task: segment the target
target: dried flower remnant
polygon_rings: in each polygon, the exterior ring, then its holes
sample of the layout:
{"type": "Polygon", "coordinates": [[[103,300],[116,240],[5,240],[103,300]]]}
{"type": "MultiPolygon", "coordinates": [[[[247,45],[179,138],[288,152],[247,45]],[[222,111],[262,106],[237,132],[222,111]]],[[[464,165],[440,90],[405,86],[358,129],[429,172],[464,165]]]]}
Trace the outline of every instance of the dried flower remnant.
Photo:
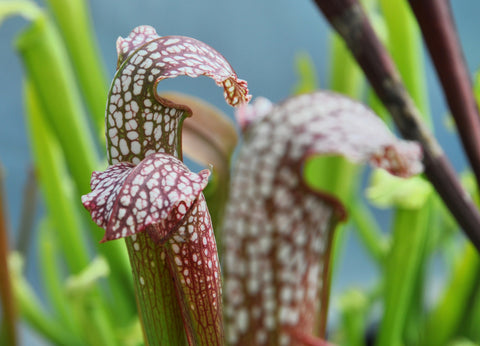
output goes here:
{"type": "Polygon", "coordinates": [[[421,150],[416,143],[397,140],[374,114],[361,104],[339,95],[327,92],[317,92],[291,98],[265,113],[265,102],[260,103],[260,112],[256,112],[256,103],[249,110],[241,109],[240,116],[248,114],[248,124],[245,128],[245,139],[234,172],[231,194],[224,220],[225,262],[225,312],[228,342],[235,345],[282,345],[301,344],[310,340],[312,335],[324,337],[328,298],[329,254],[332,235],[336,223],[344,217],[343,207],[336,198],[321,191],[314,191],[303,182],[302,169],[306,159],[314,155],[339,155],[355,162],[369,161],[396,175],[405,177],[421,172],[421,150]]]}

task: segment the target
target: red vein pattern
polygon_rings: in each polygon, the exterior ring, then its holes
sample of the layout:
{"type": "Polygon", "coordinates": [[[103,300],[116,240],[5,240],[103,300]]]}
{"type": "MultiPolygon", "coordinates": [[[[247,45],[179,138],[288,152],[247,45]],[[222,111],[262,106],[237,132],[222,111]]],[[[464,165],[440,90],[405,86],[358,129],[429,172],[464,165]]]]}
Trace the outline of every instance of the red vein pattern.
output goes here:
{"type": "Polygon", "coordinates": [[[97,224],[106,229],[104,241],[125,237],[135,280],[137,301],[147,343],[184,344],[184,339],[178,321],[180,309],[188,344],[211,345],[223,345],[220,273],[216,245],[210,218],[202,191],[207,183],[209,172],[191,173],[176,157],[182,157],[179,133],[183,120],[192,114],[187,106],[177,104],[159,96],[155,89],[161,80],[182,75],[193,77],[208,76],[223,88],[226,101],[233,107],[249,101],[247,83],[239,79],[224,57],[207,45],[192,38],[177,36],[159,37],[151,26],[139,26],[127,38],[117,39],[117,72],[112,83],[107,103],[106,120],[107,154],[111,166],[104,172],[93,173],[91,185],[93,191],[81,199],[97,224]],[[172,303],[172,294],[176,294],[178,307],[172,303]]]}
{"type": "MultiPolygon", "coordinates": [[[[136,166],[129,163],[120,163],[109,167],[105,172],[93,172],[91,182],[92,192],[82,197],[82,203],[90,211],[94,221],[106,230],[104,241],[132,236],[134,251],[140,251],[140,245],[136,242],[138,233],[146,231],[155,244],[165,245],[162,262],[171,270],[177,291],[183,304],[180,304],[186,326],[198,331],[198,329],[222,331],[220,270],[218,262],[216,245],[210,218],[202,192],[208,182],[210,171],[204,170],[197,174],[192,172],[179,160],[169,154],[157,153],[149,156],[136,166]]],[[[219,332],[211,335],[199,333],[186,333],[190,338],[203,340],[195,340],[194,344],[222,344],[223,333],[219,332]]],[[[139,280],[141,285],[149,284],[144,277],[140,275],[139,280]]]]}
{"type": "Polygon", "coordinates": [[[169,155],[157,153],[148,157],[136,166],[129,163],[120,163],[109,167],[105,172],[93,172],[91,183],[92,192],[82,197],[82,203],[91,213],[93,220],[100,226],[106,229],[103,241],[118,239],[142,232],[147,229],[152,239],[157,243],[162,244],[183,218],[208,183],[209,171],[204,169],[198,175],[192,172],[179,160],[169,155]],[[151,228],[146,228],[151,225],[155,225],[155,231],[151,228]]]}
{"type": "Polygon", "coordinates": [[[249,101],[251,97],[248,93],[247,83],[239,78],[223,56],[208,45],[192,38],[180,36],[171,36],[159,37],[153,28],[146,26],[141,26],[134,29],[126,39],[121,38],[117,39],[118,63],[119,68],[112,83],[107,106],[106,122],[109,160],[113,163],[125,161],[139,163],[141,155],[147,156],[154,152],[165,152],[166,148],[175,148],[174,156],[181,154],[178,149],[179,145],[174,141],[181,117],[191,115],[188,107],[177,105],[158,96],[156,92],[156,86],[161,80],[184,75],[191,77],[206,76],[213,78],[217,85],[223,87],[226,101],[233,107],[249,101]]]}
{"type": "Polygon", "coordinates": [[[263,99],[257,112],[255,104],[248,109],[240,109],[238,113],[246,122],[245,142],[240,151],[232,182],[231,194],[224,219],[225,263],[225,313],[228,342],[233,345],[299,345],[299,335],[304,335],[306,339],[316,331],[323,337],[324,323],[327,314],[329,251],[333,230],[342,213],[340,203],[332,196],[308,188],[302,181],[302,166],[309,155],[341,155],[355,162],[368,161],[399,176],[407,176],[421,172],[421,150],[416,143],[397,140],[377,117],[363,105],[340,95],[328,92],[318,92],[294,97],[277,106],[267,107],[263,99]]]}
{"type": "Polygon", "coordinates": [[[187,325],[192,324],[192,328],[196,333],[186,333],[196,339],[190,344],[199,345],[222,345],[224,337],[223,332],[223,321],[222,312],[220,267],[217,255],[217,249],[210,217],[204,196],[200,195],[186,216],[173,237],[169,239],[169,245],[167,249],[167,255],[178,291],[183,292],[184,302],[181,306],[188,321],[187,325]],[[204,333],[198,333],[200,329],[204,333]]]}

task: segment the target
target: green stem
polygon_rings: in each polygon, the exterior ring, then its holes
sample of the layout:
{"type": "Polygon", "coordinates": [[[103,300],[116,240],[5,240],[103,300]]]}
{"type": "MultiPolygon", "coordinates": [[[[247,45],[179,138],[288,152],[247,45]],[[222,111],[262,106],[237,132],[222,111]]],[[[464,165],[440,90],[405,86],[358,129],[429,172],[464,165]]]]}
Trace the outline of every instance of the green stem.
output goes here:
{"type": "MultiPolygon", "coordinates": [[[[59,145],[47,124],[42,106],[39,101],[37,90],[28,82],[25,89],[27,105],[27,121],[32,142],[33,153],[41,187],[46,200],[47,207],[52,217],[52,221],[57,232],[60,245],[70,273],[77,274],[89,265],[89,260],[87,243],[83,236],[85,234],[79,215],[79,209],[80,203],[76,203],[71,193],[73,189],[69,181],[65,163],[59,145]]],[[[109,335],[112,328],[108,320],[107,309],[106,302],[101,299],[100,291],[96,290],[92,295],[97,309],[101,309],[104,322],[108,327],[101,330],[95,329],[95,325],[92,330],[97,330],[99,338],[103,335],[109,335]]],[[[118,277],[112,277],[112,285],[117,284],[118,277]]],[[[85,331],[91,332],[92,326],[85,331]]]]}
{"type": "Polygon", "coordinates": [[[80,338],[81,334],[77,323],[76,316],[72,311],[66,296],[57,260],[58,252],[58,245],[48,220],[43,220],[39,227],[39,261],[42,272],[43,281],[48,299],[54,310],[57,316],[65,325],[67,330],[76,338],[80,338]]]}
{"type": "Polygon", "coordinates": [[[363,84],[363,74],[338,34],[332,32],[331,39],[331,53],[330,64],[332,73],[330,77],[330,89],[358,99],[361,93],[363,84]]]}
{"type": "Polygon", "coordinates": [[[9,264],[12,274],[13,291],[22,316],[34,330],[52,342],[59,345],[65,345],[79,346],[83,343],[65,330],[63,327],[62,322],[54,319],[44,310],[40,303],[39,299],[29,284],[21,275],[23,263],[22,259],[18,253],[12,253],[9,259],[9,264]]]}
{"type": "Polygon", "coordinates": [[[402,345],[405,328],[407,322],[408,310],[412,302],[414,290],[418,281],[419,270],[422,266],[422,260],[429,231],[428,223],[429,217],[429,207],[416,210],[397,209],[395,217],[392,246],[385,270],[385,297],[384,302],[385,310],[380,328],[377,345],[402,345]]]}
{"type": "Polygon", "coordinates": [[[357,290],[349,290],[340,297],[339,305],[341,310],[341,319],[342,329],[344,332],[342,343],[343,344],[355,346],[361,346],[365,345],[364,334],[367,323],[366,318],[366,314],[368,306],[368,301],[367,297],[357,290]]]}
{"type": "Polygon", "coordinates": [[[37,91],[31,83],[27,83],[25,89],[25,97],[27,105],[27,123],[31,141],[31,145],[41,188],[46,201],[47,207],[52,216],[52,220],[58,232],[62,250],[69,268],[73,273],[77,273],[88,265],[87,243],[83,236],[82,228],[77,209],[72,202],[70,192],[73,188],[69,183],[68,175],[59,145],[51,131],[46,122],[37,91]]]}
{"type": "Polygon", "coordinates": [[[385,19],[385,23],[388,30],[388,36],[387,47],[395,62],[406,88],[411,96],[427,124],[431,127],[431,120],[429,114],[429,109],[425,73],[425,66],[423,58],[420,32],[415,19],[407,3],[403,0],[380,0],[380,5],[385,19]]]}
{"type": "Polygon", "coordinates": [[[438,304],[430,314],[426,324],[423,329],[424,331],[424,338],[421,344],[428,345],[442,345],[447,344],[455,334],[458,329],[462,320],[462,317],[470,304],[472,290],[475,286],[480,268],[480,258],[474,247],[470,244],[466,244],[462,252],[462,256],[455,264],[450,280],[438,304]]]}
{"type": "Polygon", "coordinates": [[[146,233],[136,234],[136,238],[129,237],[125,239],[132,266],[138,310],[140,313],[140,317],[144,334],[149,345],[185,345],[186,341],[185,335],[185,331],[180,309],[177,300],[174,283],[167,265],[165,248],[157,246],[146,233]]]}
{"type": "Polygon", "coordinates": [[[472,304],[469,304],[469,308],[463,319],[462,324],[464,325],[463,330],[465,331],[465,335],[472,340],[480,340],[480,331],[478,327],[480,324],[480,281],[477,276],[477,279],[474,290],[472,294],[473,299],[471,299],[472,304]]]}
{"type": "Polygon", "coordinates": [[[374,259],[376,263],[382,266],[386,257],[388,247],[388,243],[386,238],[383,234],[373,215],[363,202],[357,199],[353,204],[351,209],[349,210],[351,219],[356,228],[359,237],[369,254],[374,259]]]}
{"type": "Polygon", "coordinates": [[[58,33],[44,14],[40,14],[24,32],[18,37],[17,46],[28,75],[38,94],[38,99],[53,130],[65,151],[65,156],[80,195],[89,191],[89,178],[93,170],[97,167],[99,161],[97,157],[93,139],[90,135],[87,118],[83,110],[80,94],[76,86],[75,79],[65,51],[58,33]]]}
{"type": "Polygon", "coordinates": [[[105,73],[94,37],[93,28],[89,15],[88,4],[82,0],[72,0],[68,1],[58,0],[48,0],[47,2],[52,10],[59,27],[59,31],[62,37],[76,72],[80,87],[85,98],[86,103],[93,117],[94,122],[100,138],[104,142],[104,114],[108,83],[106,79],[105,73]]]}
{"type": "MultiPolygon", "coordinates": [[[[77,205],[81,195],[89,190],[89,178],[92,172],[99,165],[93,139],[90,135],[86,116],[82,110],[80,96],[65,52],[61,41],[55,29],[44,14],[40,14],[30,27],[20,37],[17,44],[20,51],[29,76],[36,93],[35,107],[41,108],[44,115],[44,124],[48,123],[56,136],[63,150],[63,155],[57,151],[56,157],[52,157],[52,167],[58,164],[58,160],[65,160],[76,186],[73,190],[76,197],[70,196],[70,200],[76,200],[72,205],[77,205]]],[[[127,256],[123,247],[119,244],[112,244],[99,247],[99,251],[108,258],[110,267],[114,275],[111,276],[112,281],[118,280],[112,287],[117,287],[127,295],[131,296],[133,292],[132,285],[128,285],[131,281],[127,256]]],[[[75,258],[86,263],[84,256],[76,257],[82,251],[83,246],[73,240],[85,232],[74,232],[75,237],[71,240],[72,251],[66,256],[72,258],[74,263],[75,258]]],[[[49,176],[49,165],[42,163],[43,155],[37,154],[38,164],[45,168],[43,173],[46,180],[49,176]]],[[[89,225],[92,231],[94,239],[98,239],[99,235],[98,228],[93,222],[89,221],[89,225]]],[[[57,183],[61,184],[68,169],[64,168],[57,183]]],[[[54,201],[55,194],[50,196],[53,204],[58,204],[55,208],[65,208],[61,204],[54,201]]],[[[69,219],[74,217],[68,213],[63,213],[62,218],[69,219]]],[[[39,140],[34,148],[43,146],[44,140],[39,140]]],[[[82,215],[86,217],[86,212],[82,210],[82,215]]],[[[44,136],[48,142],[50,136],[44,136]]],[[[70,191],[70,186],[63,191],[70,191]]],[[[68,242],[66,234],[63,239],[68,242]]],[[[40,137],[42,133],[37,131],[40,137]]]]}

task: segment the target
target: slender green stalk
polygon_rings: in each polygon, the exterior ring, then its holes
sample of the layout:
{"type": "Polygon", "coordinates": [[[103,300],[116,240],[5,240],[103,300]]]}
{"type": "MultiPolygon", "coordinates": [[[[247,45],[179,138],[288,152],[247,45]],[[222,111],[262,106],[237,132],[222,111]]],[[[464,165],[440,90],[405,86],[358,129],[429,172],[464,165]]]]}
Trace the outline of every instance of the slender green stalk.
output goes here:
{"type": "Polygon", "coordinates": [[[474,81],[474,92],[477,105],[477,107],[479,107],[480,109],[480,70],[477,70],[475,74],[474,81]]]}
{"type": "Polygon", "coordinates": [[[480,270],[480,258],[474,247],[470,244],[466,244],[461,254],[463,254],[455,264],[449,283],[444,292],[438,304],[428,317],[427,323],[424,327],[424,338],[421,344],[428,345],[444,345],[454,336],[460,325],[463,315],[471,301],[471,297],[469,293],[476,282],[476,278],[480,270]]]}
{"type": "Polygon", "coordinates": [[[331,72],[329,87],[330,89],[358,99],[361,95],[363,84],[363,74],[338,34],[332,32],[331,39],[331,56],[330,60],[331,72]]]}
{"type": "Polygon", "coordinates": [[[94,37],[93,26],[89,17],[88,2],[81,0],[72,0],[68,1],[58,0],[47,0],[49,5],[59,26],[59,31],[62,37],[74,67],[78,81],[87,105],[93,117],[94,123],[99,134],[98,138],[104,141],[104,110],[108,84],[100,55],[94,37]]]}
{"type": "Polygon", "coordinates": [[[18,38],[17,47],[23,60],[24,66],[31,81],[38,93],[38,98],[52,129],[59,140],[65,152],[65,157],[78,190],[80,194],[88,192],[89,188],[89,178],[92,171],[97,167],[99,162],[96,152],[93,139],[90,133],[86,116],[83,110],[81,99],[69,61],[58,33],[45,14],[40,14],[24,32],[18,38]]]}
{"type": "MultiPolygon", "coordinates": [[[[91,345],[100,344],[98,345],[113,346],[119,345],[114,328],[106,313],[108,308],[105,303],[105,299],[99,295],[98,285],[101,278],[106,277],[109,273],[108,265],[102,257],[97,257],[89,263],[88,267],[84,268],[81,272],[75,275],[68,277],[65,285],[68,298],[78,324],[77,326],[82,332],[82,338],[86,344],[91,345]]],[[[118,323],[118,316],[114,315],[111,319],[118,323]]]]}
{"type": "Polygon", "coordinates": [[[58,232],[65,258],[69,268],[73,273],[77,273],[88,264],[87,244],[83,234],[80,220],[78,216],[78,209],[72,203],[70,192],[72,190],[65,167],[65,163],[59,145],[49,127],[46,125],[37,92],[30,83],[26,83],[25,96],[27,104],[27,120],[29,135],[41,188],[45,197],[48,209],[52,216],[52,220],[58,232]]]}
{"type": "Polygon", "coordinates": [[[59,251],[57,241],[50,224],[49,220],[45,219],[40,224],[38,229],[39,237],[39,260],[45,291],[49,301],[55,312],[56,317],[63,323],[62,328],[66,329],[75,338],[80,339],[81,333],[76,319],[76,315],[72,313],[71,307],[65,293],[65,289],[58,264],[59,251]]]}
{"type": "Polygon", "coordinates": [[[319,83],[317,77],[317,72],[314,64],[311,57],[308,53],[304,52],[296,53],[295,60],[295,68],[298,78],[297,84],[293,88],[293,94],[299,94],[311,92],[319,88],[319,83]]]}
{"type": "Polygon", "coordinates": [[[468,313],[464,317],[463,322],[464,326],[463,331],[464,329],[464,334],[472,340],[480,340],[480,331],[478,327],[480,324],[480,283],[477,277],[477,279],[474,296],[472,300],[473,304],[470,304],[468,313]]]}
{"type": "MultiPolygon", "coordinates": [[[[89,260],[87,250],[87,244],[83,236],[85,234],[79,215],[79,205],[73,200],[71,183],[69,181],[61,151],[50,129],[46,124],[44,114],[37,92],[30,83],[26,83],[27,119],[28,126],[40,182],[46,201],[47,207],[52,216],[52,221],[57,231],[60,246],[70,272],[76,274],[88,266],[89,260]]],[[[107,320],[107,311],[105,303],[101,304],[100,293],[98,289],[94,294],[97,307],[103,309],[103,319],[107,320]]],[[[100,339],[103,334],[109,335],[110,326],[97,331],[100,339]]],[[[105,325],[110,322],[103,322],[105,325]]]]}
{"type": "Polygon", "coordinates": [[[42,12],[37,5],[37,4],[31,1],[27,0],[4,0],[0,2],[0,26],[4,20],[12,16],[19,15],[29,20],[34,19],[42,12]]]}
{"type": "MultiPolygon", "coordinates": [[[[17,45],[24,61],[27,72],[38,95],[38,104],[44,111],[46,120],[60,143],[68,169],[75,183],[74,198],[78,201],[81,195],[89,190],[89,179],[92,171],[99,167],[93,138],[89,130],[86,116],[82,109],[81,98],[65,51],[60,37],[46,16],[42,13],[21,36],[18,41],[17,45]]],[[[112,285],[112,289],[126,292],[127,296],[132,294],[131,276],[125,249],[119,244],[112,244],[99,247],[99,251],[109,260],[110,267],[113,273],[112,280],[118,280],[117,285],[112,285]]],[[[89,225],[92,231],[94,239],[99,239],[101,235],[98,231],[98,227],[89,221],[89,225]]],[[[48,166],[45,165],[44,176],[48,177],[48,166]]],[[[82,210],[81,216],[86,217],[86,213],[82,210]]],[[[60,159],[60,153],[55,160],[60,159]]],[[[63,216],[67,218],[72,216],[63,216]]]]}
{"type": "Polygon", "coordinates": [[[425,75],[425,66],[422,51],[421,37],[419,29],[414,17],[407,3],[402,0],[380,0],[379,2],[385,19],[385,23],[388,31],[388,39],[386,44],[398,69],[406,88],[407,89],[427,124],[431,127],[431,120],[429,114],[429,109],[425,75]]]}
{"type": "Polygon", "coordinates": [[[422,260],[429,231],[428,223],[429,217],[428,206],[417,210],[397,209],[394,224],[392,247],[385,270],[385,293],[384,306],[385,310],[380,328],[377,345],[403,345],[402,339],[407,321],[408,311],[412,301],[415,287],[418,280],[419,270],[422,266],[421,262],[422,260]]]}
{"type": "Polygon", "coordinates": [[[185,345],[186,341],[185,329],[182,318],[181,311],[177,302],[175,287],[171,278],[171,274],[167,266],[165,249],[160,249],[152,241],[147,234],[141,233],[136,236],[136,242],[129,237],[125,240],[131,260],[137,300],[137,304],[143,330],[147,344],[156,345],[185,345]],[[139,244],[142,251],[138,251],[134,248],[139,244]],[[145,286],[150,287],[147,291],[145,286]],[[142,281],[146,285],[141,285],[142,281]]]}
{"type": "Polygon", "coordinates": [[[9,264],[12,275],[13,291],[21,314],[24,320],[38,333],[55,344],[64,345],[81,346],[83,343],[58,325],[62,324],[50,316],[40,304],[40,300],[36,295],[33,289],[22,276],[23,260],[18,253],[11,253],[9,260],[9,264]]]}
{"type": "Polygon", "coordinates": [[[343,339],[341,343],[345,345],[357,346],[361,346],[365,345],[365,326],[367,325],[366,316],[368,301],[367,297],[358,290],[350,290],[341,296],[340,300],[341,318],[342,328],[344,332],[343,339]]]}
{"type": "Polygon", "coordinates": [[[373,258],[376,263],[382,266],[384,263],[389,245],[387,239],[381,230],[370,210],[366,206],[363,202],[358,199],[353,203],[352,207],[349,211],[353,224],[356,228],[359,238],[367,250],[369,255],[373,258]]]}

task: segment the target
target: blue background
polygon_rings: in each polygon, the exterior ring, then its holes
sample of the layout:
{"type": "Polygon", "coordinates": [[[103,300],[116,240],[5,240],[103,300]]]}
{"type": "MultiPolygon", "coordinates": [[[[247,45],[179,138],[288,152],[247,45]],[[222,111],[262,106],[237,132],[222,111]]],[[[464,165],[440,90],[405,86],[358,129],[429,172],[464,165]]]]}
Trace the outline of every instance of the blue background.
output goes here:
{"type": "MultiPolygon", "coordinates": [[[[293,65],[296,52],[305,51],[311,55],[316,65],[321,86],[327,89],[329,50],[328,39],[329,27],[311,0],[293,0],[193,1],[179,0],[175,1],[145,0],[137,1],[117,0],[91,1],[91,12],[100,50],[109,80],[113,77],[116,64],[115,42],[118,36],[126,36],[135,26],[146,24],[154,26],[159,35],[181,35],[192,36],[209,44],[225,56],[241,78],[248,81],[251,94],[255,96],[264,96],[276,102],[289,96],[296,81],[293,65]]],[[[22,67],[13,47],[16,34],[27,24],[22,18],[12,18],[3,23],[0,30],[0,162],[6,175],[4,183],[10,216],[10,224],[13,230],[17,228],[19,221],[21,197],[30,164],[29,143],[26,136],[21,95],[22,67]]],[[[376,275],[376,271],[358,245],[358,240],[350,235],[342,263],[332,289],[334,310],[336,295],[347,287],[356,286],[367,287],[376,275]]],[[[465,169],[465,160],[454,134],[446,130],[444,124],[447,110],[433,70],[428,61],[425,71],[429,88],[430,110],[435,119],[435,131],[442,146],[458,171],[465,169]]],[[[480,65],[480,46],[478,42],[480,1],[452,1],[454,13],[469,69],[473,73],[480,65]]],[[[163,87],[175,89],[198,96],[214,104],[231,115],[233,110],[224,103],[222,93],[211,80],[200,78],[196,80],[181,78],[163,83],[163,87]]],[[[388,229],[388,213],[376,211],[382,223],[388,229]]],[[[34,273],[35,267],[30,263],[28,273],[34,273]]],[[[29,275],[38,288],[36,275],[29,275]]]]}

